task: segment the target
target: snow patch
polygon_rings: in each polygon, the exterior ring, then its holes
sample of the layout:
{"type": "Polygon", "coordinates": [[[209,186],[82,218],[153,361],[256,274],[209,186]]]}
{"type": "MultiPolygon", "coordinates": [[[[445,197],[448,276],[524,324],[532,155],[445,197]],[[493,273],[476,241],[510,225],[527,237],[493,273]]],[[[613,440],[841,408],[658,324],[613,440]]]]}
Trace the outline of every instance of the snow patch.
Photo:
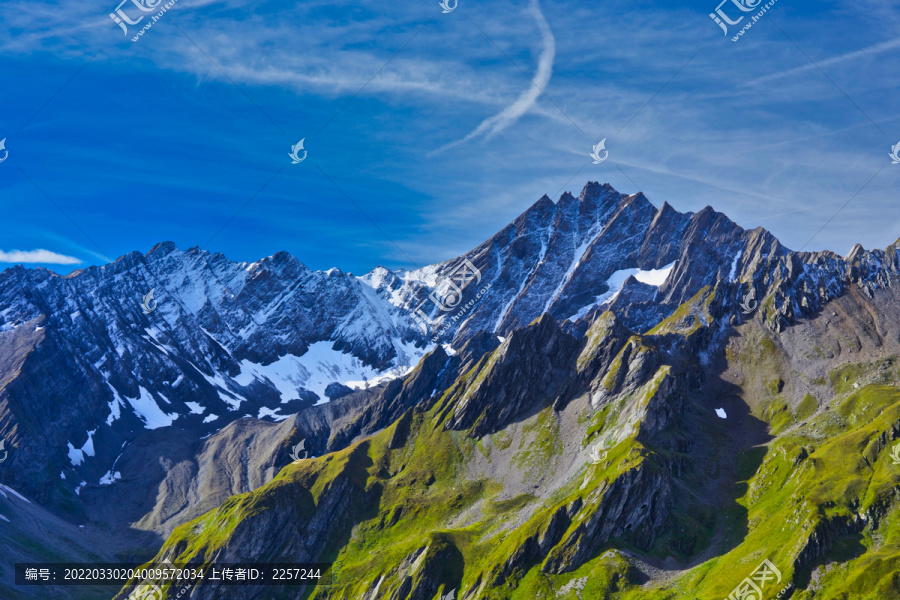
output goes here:
{"type": "Polygon", "coordinates": [[[121,479],[121,473],[117,471],[113,472],[114,471],[110,470],[99,479],[99,485],[111,485],[115,481],[121,479]]]}
{"type": "Polygon", "coordinates": [[[250,385],[254,380],[269,383],[279,394],[283,403],[298,398],[302,388],[316,393],[323,403],[328,401],[324,390],[331,382],[338,382],[355,389],[361,389],[369,385],[402,376],[409,372],[426,351],[411,344],[400,344],[397,349],[400,365],[380,371],[368,366],[351,354],[334,350],[332,342],[322,341],[310,345],[308,351],[301,356],[285,355],[268,365],[257,364],[245,359],[241,361],[241,373],[234,378],[235,382],[242,386],[250,385]]]}
{"type": "Polygon", "coordinates": [[[126,399],[134,411],[144,423],[145,429],[154,429],[169,426],[180,416],[177,413],[171,414],[164,413],[160,408],[149,391],[142,387],[139,387],[139,396],[133,399],[126,397],[126,399]]]}
{"type": "Polygon", "coordinates": [[[285,420],[291,416],[289,415],[280,415],[277,410],[265,407],[261,407],[258,414],[257,418],[260,419],[267,417],[271,418],[276,421],[281,421],[285,420]]]}
{"type": "Polygon", "coordinates": [[[82,450],[74,447],[70,442],[67,442],[68,452],[68,457],[72,466],[76,467],[84,462],[84,454],[82,450]]]}
{"type": "Polygon", "coordinates": [[[4,497],[8,499],[8,497],[5,492],[8,492],[19,499],[25,502],[30,504],[31,502],[26,498],[15,490],[3,484],[0,484],[0,493],[2,493],[4,497]]]}
{"type": "Polygon", "coordinates": [[[246,359],[241,361],[241,372],[234,378],[235,382],[244,387],[248,386],[254,381],[268,382],[278,391],[283,403],[298,397],[298,390],[303,387],[310,375],[298,357],[288,354],[268,365],[262,365],[246,359]]]}
{"type": "Polygon", "coordinates": [[[120,418],[121,414],[121,406],[125,405],[115,388],[107,381],[107,384],[114,396],[114,400],[108,403],[110,414],[106,420],[106,425],[112,425],[113,422],[120,418]]]}
{"type": "Polygon", "coordinates": [[[74,492],[75,490],[76,495],[80,496],[80,491],[87,485],[87,481],[83,481],[75,488],[74,492]]]}
{"type": "Polygon", "coordinates": [[[627,269],[616,271],[610,275],[606,282],[609,288],[607,292],[595,297],[594,302],[580,309],[575,315],[571,316],[568,320],[573,322],[579,319],[589,312],[592,308],[601,306],[614,300],[617,296],[628,277],[634,276],[639,282],[657,287],[663,285],[674,267],[675,262],[664,267],[653,270],[627,269]]]}
{"type": "Polygon", "coordinates": [[[0,515],[0,519],[9,523],[10,522],[11,522],[8,518],[1,514],[0,515]]]}
{"type": "Polygon", "coordinates": [[[725,410],[722,408],[717,408],[716,410],[715,408],[715,412],[718,417],[722,419],[726,419],[727,417],[725,410]]]}
{"type": "Polygon", "coordinates": [[[635,279],[643,283],[657,287],[659,287],[663,285],[674,267],[675,263],[674,262],[660,269],[650,270],[638,270],[634,275],[635,279]]]}
{"type": "Polygon", "coordinates": [[[81,448],[76,448],[69,442],[67,442],[68,456],[72,465],[76,467],[83,463],[86,455],[92,458],[95,454],[92,437],[96,433],[97,429],[95,428],[94,430],[87,432],[88,439],[81,448]]]}
{"type": "Polygon", "coordinates": [[[87,432],[88,438],[81,450],[82,450],[84,454],[90,457],[95,457],[95,452],[93,444],[92,436],[96,433],[97,429],[95,428],[94,430],[87,432]]]}
{"type": "Polygon", "coordinates": [[[220,417],[219,416],[214,414],[209,415],[203,419],[203,423],[208,423],[216,420],[220,417]]]}
{"type": "Polygon", "coordinates": [[[728,277],[728,281],[734,281],[736,276],[736,272],[739,260],[741,259],[743,253],[743,249],[740,249],[732,262],[728,277]]]}
{"type": "Polygon", "coordinates": [[[190,401],[183,403],[190,409],[191,413],[199,415],[205,412],[206,408],[198,403],[190,401]]]}
{"type": "Polygon", "coordinates": [[[149,342],[160,350],[169,357],[173,353],[177,354],[177,350],[163,343],[158,339],[157,335],[163,333],[159,329],[153,326],[144,329],[146,335],[140,336],[149,342]]]}
{"type": "Polygon", "coordinates": [[[200,369],[194,363],[190,362],[198,374],[202,376],[216,391],[219,397],[224,403],[228,404],[231,410],[237,410],[246,399],[230,391],[228,383],[219,373],[215,373],[211,376],[206,374],[200,369]]]}

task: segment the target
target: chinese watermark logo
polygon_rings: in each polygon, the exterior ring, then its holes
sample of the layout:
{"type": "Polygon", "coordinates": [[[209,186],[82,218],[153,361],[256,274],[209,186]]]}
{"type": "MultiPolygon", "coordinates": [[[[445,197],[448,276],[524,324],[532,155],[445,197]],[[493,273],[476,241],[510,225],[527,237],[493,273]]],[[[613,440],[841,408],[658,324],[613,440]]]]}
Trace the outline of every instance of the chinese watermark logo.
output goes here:
{"type": "MultiPolygon", "coordinates": [[[[892,160],[892,164],[900,164],[900,141],[894,146],[892,147],[892,151],[890,155],[889,155],[892,160]]],[[[2,149],[2,141],[0,141],[0,149],[2,149]]]]}
{"type": "Polygon", "coordinates": [[[132,38],[132,42],[135,42],[161,18],[163,14],[169,10],[178,0],[170,0],[165,4],[160,7],[163,0],[124,0],[116,7],[115,12],[109,14],[110,18],[121,27],[126,37],[129,35],[128,25],[136,26],[150,13],[157,12],[157,14],[150,16],[150,21],[141,28],[132,38]],[[141,13],[134,13],[138,17],[134,20],[124,11],[123,6],[129,2],[132,3],[141,13]]]}
{"type": "MultiPolygon", "coordinates": [[[[463,313],[455,316],[453,322],[459,319],[475,302],[479,298],[492,286],[489,284],[479,292],[475,299],[460,307],[463,292],[473,281],[477,284],[481,281],[482,275],[479,270],[467,257],[448,275],[439,280],[433,291],[427,298],[442,312],[449,312],[461,307],[463,313]]],[[[414,318],[421,322],[427,332],[436,319],[429,317],[422,308],[427,300],[419,304],[413,313],[414,318]]],[[[446,325],[444,330],[435,334],[434,339],[439,338],[450,326],[446,325]]]]}
{"type": "MultiPolygon", "coordinates": [[[[464,259],[462,263],[443,280],[429,296],[430,300],[443,312],[449,311],[455,308],[461,300],[463,290],[474,280],[476,284],[480,283],[482,276],[479,269],[468,259],[464,259]]],[[[424,316],[421,311],[417,310],[417,315],[424,316]]]]}
{"type": "Polygon", "coordinates": [[[772,579],[778,579],[772,583],[776,585],[781,582],[781,572],[766,558],[747,579],[746,578],[736,587],[728,597],[728,600],[761,600],[763,596],[763,590],[772,579]]]}
{"type": "Polygon", "coordinates": [[[744,296],[740,305],[742,312],[746,315],[750,314],[758,307],[758,303],[756,300],[756,292],[755,288],[751,288],[750,292],[744,296]]]}
{"type": "MultiPolygon", "coordinates": [[[[158,567],[149,568],[144,570],[149,576],[142,580],[128,596],[126,600],[164,600],[165,596],[159,584],[165,584],[167,580],[166,574],[175,572],[176,568],[174,564],[168,560],[164,560],[158,567]]],[[[175,594],[172,588],[168,597],[175,599],[182,598],[190,589],[192,585],[188,584],[175,594]]]]}
{"type": "Polygon", "coordinates": [[[596,465],[606,461],[607,455],[606,451],[601,452],[600,443],[593,447],[590,453],[591,462],[596,465]]]}
{"type": "Polygon", "coordinates": [[[710,13],[710,17],[721,27],[726,37],[729,31],[726,25],[738,25],[745,17],[741,16],[736,20],[731,20],[722,9],[723,5],[730,1],[739,9],[744,12],[750,12],[758,6],[761,0],[751,1],[753,0],[723,0],[718,6],[715,13],[710,13]]]}
{"type": "Polygon", "coordinates": [[[593,164],[600,164],[607,160],[609,153],[605,148],[606,137],[597,144],[598,145],[593,146],[593,150],[590,155],[593,159],[593,164]],[[604,153],[602,157],[599,154],[602,150],[604,153]]]}
{"type": "Polygon", "coordinates": [[[302,138],[296,145],[292,146],[291,154],[289,152],[289,156],[292,160],[292,164],[298,164],[304,161],[307,156],[307,152],[304,148],[304,144],[305,138],[302,138]],[[302,157],[298,156],[300,151],[304,151],[302,157]]]}
{"type": "Polygon", "coordinates": [[[450,0],[442,0],[439,4],[443,10],[443,14],[449,13],[456,9],[458,5],[458,0],[453,0],[452,5],[450,4],[450,0]]]}
{"type": "MultiPolygon", "coordinates": [[[[4,152],[3,156],[0,159],[0,163],[4,162],[8,157],[9,153],[5,148],[6,137],[2,140],[0,140],[0,151],[4,152]]],[[[898,147],[900,147],[900,144],[898,144],[898,147]]]]}
{"type": "Polygon", "coordinates": [[[894,465],[900,465],[900,442],[898,442],[893,448],[891,455],[892,461],[894,465]]]}
{"type": "Polygon", "coordinates": [[[129,595],[127,600],[163,600],[163,594],[160,587],[152,583],[142,583],[129,595]]]}
{"type": "Polygon", "coordinates": [[[722,29],[725,36],[729,35],[729,26],[734,26],[739,24],[744,20],[746,15],[739,13],[732,13],[736,16],[739,15],[737,19],[731,19],[722,7],[730,1],[741,13],[749,13],[759,9],[758,13],[750,17],[750,22],[746,23],[743,27],[731,40],[735,42],[748,30],[774,5],[777,0],[771,0],[764,5],[760,6],[763,0],[723,0],[717,7],[714,13],[710,13],[710,18],[722,29]]]}
{"type": "Polygon", "coordinates": [[[293,447],[291,453],[291,457],[293,458],[294,462],[298,462],[307,458],[309,453],[305,451],[305,439],[302,439],[297,445],[293,447]],[[303,451],[303,456],[299,456],[301,451],[303,451]]]}
{"type": "Polygon", "coordinates": [[[154,299],[154,295],[155,289],[154,287],[148,294],[143,296],[141,305],[143,310],[144,314],[149,314],[155,310],[157,306],[157,303],[154,299]]]}
{"type": "Polygon", "coordinates": [[[143,20],[144,15],[139,16],[136,20],[132,20],[121,7],[128,2],[132,2],[141,12],[146,13],[154,12],[162,0],[156,0],[154,3],[153,0],[123,0],[117,7],[114,13],[110,13],[110,18],[123,29],[124,34],[127,38],[128,32],[127,25],[136,25],[143,20]]]}

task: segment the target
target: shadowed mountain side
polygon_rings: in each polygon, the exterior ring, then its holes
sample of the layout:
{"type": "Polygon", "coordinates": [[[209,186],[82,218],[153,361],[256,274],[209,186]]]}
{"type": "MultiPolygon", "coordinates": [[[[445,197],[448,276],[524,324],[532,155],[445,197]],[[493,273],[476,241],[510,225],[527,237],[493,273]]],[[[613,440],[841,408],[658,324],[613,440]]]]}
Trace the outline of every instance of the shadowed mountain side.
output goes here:
{"type": "Polygon", "coordinates": [[[354,441],[384,429],[412,407],[442,390],[473,357],[465,358],[472,352],[484,352],[491,346],[475,349],[478,340],[473,340],[457,356],[449,357],[440,346],[431,353],[406,377],[363,391],[355,392],[329,403],[311,407],[279,423],[240,418],[206,439],[193,442],[176,428],[164,428],[147,433],[125,447],[116,464],[116,473],[140,473],[138,477],[122,476],[112,485],[87,485],[79,492],[91,515],[97,515],[112,528],[128,524],[168,536],[175,527],[214,508],[231,496],[254,490],[271,481],[280,469],[292,461],[291,449],[305,439],[305,454],[316,456],[344,448],[354,441]],[[117,506],[117,511],[103,511],[103,506],[117,506]]]}

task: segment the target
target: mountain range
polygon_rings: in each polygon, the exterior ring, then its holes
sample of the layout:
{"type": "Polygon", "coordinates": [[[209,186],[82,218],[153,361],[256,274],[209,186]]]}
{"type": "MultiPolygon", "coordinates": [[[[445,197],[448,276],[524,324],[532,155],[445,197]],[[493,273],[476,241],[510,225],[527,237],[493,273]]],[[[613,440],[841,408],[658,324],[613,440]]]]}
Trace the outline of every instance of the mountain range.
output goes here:
{"type": "MultiPolygon", "coordinates": [[[[181,250],[170,242],[65,276],[18,266],[0,273],[0,434],[10,455],[0,466],[0,536],[11,560],[0,570],[0,586],[10,598],[125,598],[131,589],[16,587],[9,564],[29,561],[334,562],[334,585],[304,589],[302,598],[432,599],[454,592],[460,598],[724,598],[749,580],[767,598],[900,598],[900,466],[891,462],[891,444],[900,437],[898,243],[883,250],[793,252],[764,229],[745,230],[711,207],[689,214],[591,181],[578,196],[542,197],[514,221],[466,255],[408,272],[378,267],[366,275],[312,270],[286,252],[246,264],[197,248],[181,250]],[[752,577],[764,560],[775,569],[763,582],[752,577]],[[309,457],[295,462],[290,450],[303,440],[309,457]]],[[[194,600],[297,598],[297,588],[203,585],[189,591],[194,600]]]]}

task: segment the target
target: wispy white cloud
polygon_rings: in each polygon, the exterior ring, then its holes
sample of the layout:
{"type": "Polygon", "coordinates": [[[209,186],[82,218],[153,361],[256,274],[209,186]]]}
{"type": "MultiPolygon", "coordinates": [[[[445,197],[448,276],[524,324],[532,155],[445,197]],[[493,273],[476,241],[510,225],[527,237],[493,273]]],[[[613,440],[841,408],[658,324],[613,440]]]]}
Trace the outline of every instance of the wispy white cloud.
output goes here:
{"type": "Polygon", "coordinates": [[[832,65],[853,61],[863,58],[884,53],[900,47],[900,38],[895,39],[865,47],[859,50],[849,52],[823,60],[819,61],[815,64],[810,63],[799,67],[771,74],[746,82],[747,86],[756,85],[762,83],[768,83],[775,80],[791,77],[800,73],[811,71],[816,71],[832,65]]]}
{"type": "MultiPolygon", "coordinates": [[[[318,141],[316,158],[328,161],[326,170],[394,185],[406,211],[398,214],[390,200],[367,209],[402,247],[421,264],[443,260],[477,245],[545,193],[552,194],[564,184],[576,194],[587,180],[609,181],[622,191],[644,190],[657,205],[666,199],[680,210],[696,210],[709,203],[746,227],[758,224],[777,231],[787,245],[799,247],[868,177],[889,149],[869,121],[778,32],[762,29],[736,46],[726,42],[704,13],[674,6],[629,10],[624,3],[589,3],[567,0],[544,4],[497,0],[471,5],[473,18],[563,109],[541,100],[540,91],[460,14],[430,22],[438,3],[385,5],[375,0],[314,0],[279,6],[236,0],[181,0],[171,15],[202,51],[170,24],[157,28],[139,44],[130,44],[107,15],[115,3],[86,11],[84,6],[44,0],[9,0],[17,9],[0,14],[0,26],[14,34],[0,39],[0,53],[19,59],[46,54],[72,62],[51,87],[57,89],[103,44],[104,51],[74,82],[124,72],[172,78],[172,99],[190,102],[179,86],[193,76],[200,93],[244,100],[228,81],[236,82],[280,125],[297,122],[298,138],[319,126],[350,99],[349,106],[318,141]],[[473,144],[423,168],[421,158],[448,140],[457,144],[496,137],[492,144],[473,144]],[[591,145],[608,135],[613,161],[593,166],[586,155],[591,145]],[[719,43],[684,65],[705,39],[719,43]]],[[[897,122],[895,81],[878,76],[899,67],[898,40],[876,43],[862,19],[885,16],[870,10],[875,4],[894,11],[892,0],[837,0],[845,7],[838,15],[820,9],[809,14],[810,25],[794,14],[790,36],[885,129],[897,122]]],[[[202,177],[203,169],[166,170],[115,154],[100,134],[90,140],[106,167],[102,182],[112,190],[137,180],[219,198],[204,214],[229,211],[230,182],[202,177]]],[[[853,241],[882,246],[898,209],[873,202],[891,197],[887,170],[813,244],[841,248],[853,241]],[[883,229],[853,222],[869,214],[883,229]]],[[[236,113],[233,127],[199,130],[190,155],[204,157],[241,142],[234,162],[224,151],[215,156],[234,171],[259,169],[269,155],[270,137],[258,139],[253,119],[263,118],[247,103],[247,119],[236,113]]],[[[157,239],[193,240],[187,225],[180,231],[152,229],[157,239]]],[[[43,113],[40,122],[52,117],[73,85],[43,113]]],[[[266,201],[290,194],[278,186],[266,190],[266,201]]],[[[22,248],[47,245],[39,239],[6,244],[22,248]]],[[[91,260],[84,248],[50,244],[91,260]]],[[[362,233],[359,246],[383,243],[362,233]]],[[[334,255],[324,267],[347,265],[334,255]]],[[[224,112],[210,109],[211,121],[221,121],[224,112]]],[[[387,243],[379,251],[390,257],[395,247],[387,243]]],[[[144,132],[143,140],[172,132],[144,132]]],[[[260,209],[260,223],[274,214],[260,209]]],[[[882,26],[877,33],[887,39],[892,33],[882,26]]],[[[284,158],[281,146],[270,155],[284,158]]]]}
{"type": "Polygon", "coordinates": [[[434,155],[465,143],[479,136],[484,135],[485,139],[490,139],[519,120],[522,116],[532,108],[550,80],[556,51],[556,42],[551,30],[540,8],[539,0],[532,0],[529,11],[534,17],[541,33],[542,41],[542,51],[538,61],[537,70],[530,86],[511,104],[499,113],[485,120],[474,130],[463,138],[446,145],[430,154],[434,155]]]}
{"type": "Polygon", "coordinates": [[[26,251],[16,250],[6,251],[0,250],[0,263],[32,263],[55,264],[71,265],[81,263],[82,261],[74,257],[64,255],[44,249],[35,249],[26,251]]]}

